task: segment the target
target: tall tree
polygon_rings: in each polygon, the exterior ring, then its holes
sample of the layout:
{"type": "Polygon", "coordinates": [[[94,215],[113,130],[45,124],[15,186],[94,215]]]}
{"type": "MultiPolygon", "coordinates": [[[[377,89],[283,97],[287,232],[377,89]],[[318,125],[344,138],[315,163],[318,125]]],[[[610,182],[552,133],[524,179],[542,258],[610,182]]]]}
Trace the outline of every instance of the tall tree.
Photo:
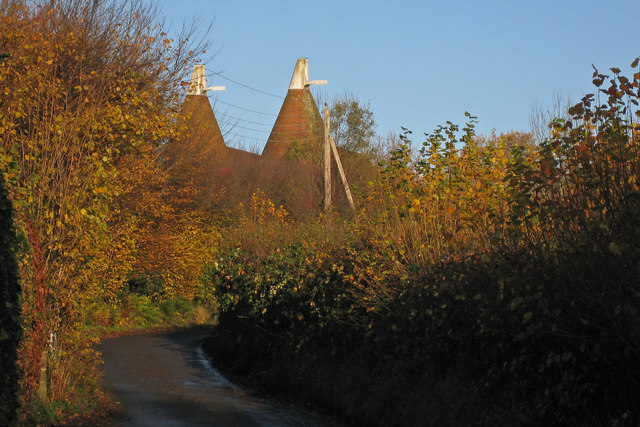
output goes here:
{"type": "MultiPolygon", "coordinates": [[[[347,91],[342,94],[337,96],[331,101],[329,106],[330,110],[331,134],[337,145],[351,151],[363,154],[370,158],[374,158],[378,153],[378,142],[376,132],[377,123],[376,125],[374,114],[370,107],[369,103],[365,104],[360,101],[354,93],[347,91]]],[[[324,107],[322,96],[318,96],[319,108],[322,111],[324,107]]]]}
{"type": "Polygon", "coordinates": [[[52,386],[47,395],[55,400],[57,391],[68,383],[69,372],[65,369],[81,334],[78,323],[89,296],[121,285],[124,280],[123,257],[131,248],[130,223],[113,209],[113,201],[124,189],[126,173],[135,173],[138,169],[126,167],[125,158],[150,156],[155,146],[174,136],[174,120],[178,110],[181,81],[184,70],[202,50],[188,41],[193,32],[187,27],[177,40],[169,38],[164,30],[156,8],[142,0],[83,1],[79,0],[45,0],[29,2],[0,0],[0,50],[13,53],[0,66],[0,167],[15,207],[18,226],[24,230],[31,250],[21,258],[24,338],[21,350],[26,400],[32,399],[41,380],[40,353],[54,351],[45,342],[54,334],[58,336],[55,358],[58,364],[48,383],[52,386]]]}
{"type": "Polygon", "coordinates": [[[566,120],[571,118],[567,111],[573,104],[570,98],[565,96],[561,93],[555,95],[549,108],[545,109],[539,104],[534,104],[529,117],[530,128],[530,132],[535,143],[539,144],[550,138],[552,134],[552,122],[556,119],[561,119],[566,120]]]}

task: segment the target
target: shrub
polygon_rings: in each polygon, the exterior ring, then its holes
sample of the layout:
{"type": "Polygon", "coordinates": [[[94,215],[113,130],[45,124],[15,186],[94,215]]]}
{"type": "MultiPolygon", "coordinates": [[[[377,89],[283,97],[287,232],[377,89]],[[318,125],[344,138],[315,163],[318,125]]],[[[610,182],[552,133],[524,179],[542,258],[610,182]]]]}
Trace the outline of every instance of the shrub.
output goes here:
{"type": "MultiPolygon", "coordinates": [[[[477,138],[473,132],[473,117],[459,135],[459,127],[450,123],[429,135],[416,159],[407,132],[381,171],[381,179],[371,185],[368,204],[345,234],[351,238],[343,248],[295,238],[257,254],[234,246],[210,266],[208,277],[221,307],[220,328],[236,335],[233,347],[215,350],[234,364],[237,357],[243,369],[279,390],[317,389],[304,395],[365,424],[396,425],[421,423],[491,425],[637,425],[640,419],[636,404],[640,391],[640,320],[640,220],[640,169],[638,113],[640,73],[628,80],[614,67],[609,87],[586,97],[570,109],[571,121],[555,120],[549,140],[536,147],[526,135],[514,134],[477,138]],[[258,352],[267,354],[257,365],[245,360],[258,352]],[[315,372],[330,372],[320,378],[315,372]]],[[[594,82],[599,88],[608,77],[595,71],[594,82]]]]}
{"type": "Polygon", "coordinates": [[[178,299],[176,300],[169,300],[161,302],[159,306],[160,311],[167,317],[175,315],[183,316],[193,310],[193,305],[183,299],[178,299]]]}
{"type": "Polygon", "coordinates": [[[19,283],[16,259],[16,237],[13,222],[13,213],[12,206],[4,186],[4,178],[0,173],[0,307],[0,360],[0,404],[0,425],[10,425],[15,419],[16,411],[18,403],[17,398],[18,385],[17,348],[21,336],[20,313],[20,305],[19,301],[21,288],[19,283]]]}

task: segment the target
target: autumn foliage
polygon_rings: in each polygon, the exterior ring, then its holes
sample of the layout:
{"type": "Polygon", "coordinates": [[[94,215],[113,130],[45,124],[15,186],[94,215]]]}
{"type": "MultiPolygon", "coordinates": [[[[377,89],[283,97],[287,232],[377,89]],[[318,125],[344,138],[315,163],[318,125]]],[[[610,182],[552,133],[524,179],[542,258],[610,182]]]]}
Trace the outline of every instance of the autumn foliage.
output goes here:
{"type": "Polygon", "coordinates": [[[221,305],[220,325],[212,343],[234,339],[234,347],[210,345],[222,368],[238,375],[248,371],[253,385],[315,402],[329,410],[366,425],[637,425],[638,419],[640,326],[637,315],[640,308],[638,222],[640,195],[637,181],[640,171],[638,115],[640,72],[628,79],[613,67],[611,76],[593,73],[597,92],[586,96],[568,111],[572,119],[552,121],[549,138],[538,146],[527,133],[475,136],[473,116],[462,129],[451,122],[429,134],[416,154],[409,131],[380,170],[380,179],[372,181],[355,221],[322,221],[288,226],[289,239],[264,251],[242,241],[210,265],[209,280],[221,305]],[[251,356],[256,349],[268,350],[259,360],[251,356]]]}
{"type": "Polygon", "coordinates": [[[156,9],[138,1],[92,2],[77,1],[29,2],[7,0],[0,2],[0,50],[9,55],[0,65],[0,168],[15,209],[17,226],[26,248],[20,255],[23,338],[20,351],[23,409],[37,401],[63,402],[63,408],[92,401],[93,397],[81,393],[96,393],[81,385],[97,377],[86,372],[96,359],[85,327],[98,311],[118,308],[128,291],[128,279],[141,272],[150,275],[162,268],[166,299],[181,296],[185,281],[193,285],[208,248],[199,259],[192,256],[201,249],[196,241],[187,239],[202,222],[175,212],[182,208],[167,196],[166,175],[155,158],[158,146],[175,137],[180,130],[175,124],[182,95],[181,78],[199,51],[186,33],[178,40],[169,39],[158,22],[156,9]],[[159,256],[166,265],[158,267],[149,253],[164,247],[171,256],[159,256]],[[142,271],[138,266],[147,255],[151,261],[142,271]]]}
{"type": "Polygon", "coordinates": [[[97,382],[99,357],[93,347],[101,331],[187,319],[200,308],[219,306],[220,325],[214,336],[226,344],[209,346],[223,369],[251,375],[254,384],[316,401],[327,410],[363,424],[396,425],[637,425],[639,388],[640,230],[640,137],[638,123],[640,72],[627,77],[614,67],[609,75],[593,72],[595,91],[568,110],[569,118],[552,121],[548,139],[537,145],[528,133],[476,135],[472,115],[462,127],[450,122],[436,129],[418,147],[408,130],[375,172],[366,158],[344,151],[345,163],[353,165],[357,212],[319,211],[322,192],[318,162],[306,164],[291,158],[266,160],[202,140],[183,143],[197,132],[180,106],[183,100],[182,77],[202,51],[187,29],[176,41],[166,35],[154,8],[138,0],[105,2],[0,0],[0,52],[9,54],[0,64],[0,147],[2,246],[3,305],[0,341],[3,345],[2,364],[12,365],[2,384],[0,414],[8,420],[19,403],[23,423],[61,422],[69,414],[94,410],[102,398],[97,382]],[[209,158],[214,148],[225,154],[213,163],[209,158]],[[219,169],[225,161],[239,166],[233,170],[219,169]]]}

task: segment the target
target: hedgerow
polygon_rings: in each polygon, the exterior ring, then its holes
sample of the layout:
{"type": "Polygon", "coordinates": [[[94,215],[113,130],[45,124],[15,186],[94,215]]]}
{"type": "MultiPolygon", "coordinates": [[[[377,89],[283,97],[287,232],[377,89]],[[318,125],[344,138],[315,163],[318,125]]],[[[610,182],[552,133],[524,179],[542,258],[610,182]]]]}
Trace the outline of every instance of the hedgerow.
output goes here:
{"type": "Polygon", "coordinates": [[[221,310],[218,336],[236,343],[224,348],[209,345],[223,367],[233,372],[251,371],[255,383],[309,399],[360,424],[398,425],[638,425],[640,417],[636,402],[640,396],[640,369],[636,362],[640,354],[640,221],[638,104],[640,73],[629,79],[612,67],[613,78],[594,72],[594,84],[599,88],[608,80],[609,86],[587,96],[569,110],[570,120],[554,120],[547,140],[536,146],[526,134],[475,136],[473,116],[462,130],[451,122],[428,135],[420,154],[413,154],[409,132],[381,170],[381,179],[372,183],[360,215],[351,222],[340,223],[342,242],[332,245],[319,235],[304,234],[302,225],[289,224],[288,238],[256,253],[254,244],[234,246],[209,266],[208,279],[221,310]]]}

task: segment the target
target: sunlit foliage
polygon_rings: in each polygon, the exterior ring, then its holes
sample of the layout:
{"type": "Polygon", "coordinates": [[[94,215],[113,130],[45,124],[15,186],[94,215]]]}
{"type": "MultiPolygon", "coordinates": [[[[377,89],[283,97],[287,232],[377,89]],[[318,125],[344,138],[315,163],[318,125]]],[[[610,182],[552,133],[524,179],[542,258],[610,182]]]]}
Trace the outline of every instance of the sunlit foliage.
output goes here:
{"type": "Polygon", "coordinates": [[[23,395],[26,404],[36,399],[73,399],[69,394],[83,380],[73,363],[93,356],[82,329],[90,302],[98,298],[111,304],[131,273],[142,228],[135,212],[118,202],[131,188],[130,182],[142,179],[154,147],[175,136],[175,121],[183,71],[199,52],[190,49],[186,38],[174,41],[165,34],[155,9],[138,0],[85,2],[77,0],[30,2],[6,0],[0,2],[0,50],[10,55],[0,66],[0,168],[15,206],[17,222],[26,237],[29,249],[21,257],[24,337],[20,360],[24,374],[23,395]],[[41,376],[41,367],[46,370],[46,379],[41,376]]]}
{"type": "Polygon", "coordinates": [[[549,138],[538,145],[529,134],[474,135],[474,116],[461,128],[450,122],[428,135],[417,153],[407,131],[381,168],[380,179],[372,181],[357,218],[324,233],[344,239],[330,244],[320,234],[308,235],[308,228],[289,226],[290,238],[262,253],[245,243],[214,260],[208,273],[221,307],[219,339],[238,336],[238,351],[210,349],[233,371],[251,370],[255,359],[248,356],[253,348],[268,349],[268,357],[256,364],[256,375],[279,388],[295,390],[360,423],[386,425],[636,425],[640,417],[636,402],[640,394],[639,339],[640,194],[637,182],[640,171],[638,112],[640,72],[628,78],[612,67],[612,77],[594,71],[596,91],[568,110],[570,119],[559,118],[550,123],[549,138]]]}

